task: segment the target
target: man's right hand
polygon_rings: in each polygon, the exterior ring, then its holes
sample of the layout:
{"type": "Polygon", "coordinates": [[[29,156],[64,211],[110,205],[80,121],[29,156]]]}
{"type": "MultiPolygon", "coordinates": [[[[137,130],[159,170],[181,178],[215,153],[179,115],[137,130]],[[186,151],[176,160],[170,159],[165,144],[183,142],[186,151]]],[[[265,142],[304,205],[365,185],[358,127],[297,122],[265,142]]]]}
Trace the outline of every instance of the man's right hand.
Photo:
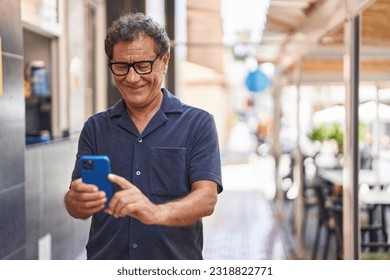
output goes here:
{"type": "Polygon", "coordinates": [[[73,181],[69,190],[66,194],[64,199],[67,211],[72,217],[80,219],[86,219],[98,212],[104,209],[107,199],[104,191],[99,191],[95,185],[87,184],[83,183],[81,178],[80,178],[73,181]]]}

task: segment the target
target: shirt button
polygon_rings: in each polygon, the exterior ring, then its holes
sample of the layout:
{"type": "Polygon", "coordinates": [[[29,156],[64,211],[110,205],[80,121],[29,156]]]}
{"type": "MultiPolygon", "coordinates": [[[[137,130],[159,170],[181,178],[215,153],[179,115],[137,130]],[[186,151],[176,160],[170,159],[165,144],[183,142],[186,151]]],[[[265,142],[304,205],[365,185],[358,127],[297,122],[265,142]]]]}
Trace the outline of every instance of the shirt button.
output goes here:
{"type": "Polygon", "coordinates": [[[139,175],[137,176],[141,175],[141,172],[140,171],[136,171],[136,175],[139,175]]]}
{"type": "Polygon", "coordinates": [[[131,246],[135,249],[135,247],[136,249],[138,245],[135,243],[131,246]]]}
{"type": "Polygon", "coordinates": [[[142,143],[143,139],[141,138],[137,140],[139,143],[142,143]]]}

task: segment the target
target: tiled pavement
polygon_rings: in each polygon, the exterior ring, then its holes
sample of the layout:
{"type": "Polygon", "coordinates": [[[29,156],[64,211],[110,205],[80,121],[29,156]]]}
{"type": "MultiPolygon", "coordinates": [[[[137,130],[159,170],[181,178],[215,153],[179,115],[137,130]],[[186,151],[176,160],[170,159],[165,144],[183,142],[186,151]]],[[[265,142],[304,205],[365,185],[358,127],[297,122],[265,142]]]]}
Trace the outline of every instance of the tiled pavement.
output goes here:
{"type": "Polygon", "coordinates": [[[251,163],[232,165],[224,165],[222,177],[223,175],[224,190],[218,197],[218,201],[215,211],[212,216],[204,218],[204,259],[272,259],[276,260],[285,259],[291,259],[294,254],[293,248],[294,246],[283,224],[278,223],[274,216],[271,199],[275,191],[273,163],[272,158],[253,158],[251,163]]]}
{"type": "MultiPolygon", "coordinates": [[[[295,240],[291,223],[289,219],[293,214],[291,205],[285,204],[284,219],[276,218],[272,198],[275,191],[273,160],[270,156],[265,158],[256,158],[250,163],[234,165],[227,165],[223,167],[223,175],[224,191],[219,195],[216,208],[212,216],[204,218],[204,258],[209,260],[216,259],[261,259],[274,260],[297,259],[295,240]]],[[[305,232],[303,251],[304,256],[300,259],[310,259],[316,226],[317,209],[311,209],[308,215],[307,226],[305,232]]],[[[319,247],[318,259],[322,254],[324,247],[324,234],[323,232],[319,247]]],[[[329,259],[334,259],[334,245],[332,240],[329,250],[329,259]]]]}
{"type": "Polygon", "coordinates": [[[275,222],[270,204],[265,198],[263,193],[259,191],[246,191],[244,192],[227,190],[220,195],[216,210],[212,216],[204,219],[204,234],[205,238],[204,251],[204,259],[239,259],[243,260],[266,259],[281,260],[290,258],[288,252],[288,247],[286,243],[286,237],[280,225],[275,222]]]}

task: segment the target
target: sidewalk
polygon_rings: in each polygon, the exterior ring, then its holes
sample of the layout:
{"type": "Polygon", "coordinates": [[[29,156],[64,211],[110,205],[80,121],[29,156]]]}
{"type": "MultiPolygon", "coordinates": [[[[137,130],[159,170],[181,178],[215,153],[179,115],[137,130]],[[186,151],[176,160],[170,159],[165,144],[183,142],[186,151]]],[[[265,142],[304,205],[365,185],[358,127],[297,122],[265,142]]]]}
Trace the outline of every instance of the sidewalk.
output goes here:
{"type": "Polygon", "coordinates": [[[274,172],[274,162],[272,157],[255,158],[252,163],[233,165],[225,165],[222,171],[224,190],[218,197],[218,202],[215,211],[212,216],[204,218],[204,235],[205,239],[204,250],[204,259],[261,259],[276,260],[291,259],[294,253],[292,247],[291,241],[283,225],[278,223],[274,216],[271,199],[275,193],[274,172]]]}
{"type": "MultiPolygon", "coordinates": [[[[279,260],[298,259],[296,243],[292,221],[294,214],[293,201],[285,201],[283,217],[277,216],[274,207],[273,199],[275,192],[274,161],[272,156],[265,157],[253,157],[246,163],[230,165],[224,165],[222,171],[224,190],[218,197],[218,201],[215,211],[212,216],[204,218],[204,259],[256,259],[279,260]]],[[[309,210],[305,232],[303,238],[303,259],[310,260],[312,255],[312,249],[314,242],[317,223],[318,210],[314,208],[309,210]]],[[[317,259],[321,259],[325,246],[325,233],[323,230],[319,244],[317,259]]],[[[328,259],[335,259],[335,241],[332,237],[329,247],[328,259]]]]}

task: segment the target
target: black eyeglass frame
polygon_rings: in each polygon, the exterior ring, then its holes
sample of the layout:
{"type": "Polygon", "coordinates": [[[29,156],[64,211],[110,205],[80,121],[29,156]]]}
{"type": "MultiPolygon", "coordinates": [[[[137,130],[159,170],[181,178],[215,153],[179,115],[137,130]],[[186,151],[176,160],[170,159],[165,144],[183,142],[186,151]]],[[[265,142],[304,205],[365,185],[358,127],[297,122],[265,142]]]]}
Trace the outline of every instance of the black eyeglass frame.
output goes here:
{"type": "Polygon", "coordinates": [[[153,66],[154,64],[161,55],[161,53],[159,53],[153,60],[137,61],[132,63],[122,62],[114,62],[110,61],[108,64],[109,67],[112,73],[117,76],[125,76],[129,73],[131,66],[137,74],[141,75],[145,75],[150,74],[153,70],[153,66]],[[116,74],[113,69],[112,66],[116,64],[127,65],[127,70],[125,74],[116,74]],[[139,73],[136,68],[135,66],[138,64],[142,64],[140,63],[150,63],[150,71],[146,72],[139,73]]]}

